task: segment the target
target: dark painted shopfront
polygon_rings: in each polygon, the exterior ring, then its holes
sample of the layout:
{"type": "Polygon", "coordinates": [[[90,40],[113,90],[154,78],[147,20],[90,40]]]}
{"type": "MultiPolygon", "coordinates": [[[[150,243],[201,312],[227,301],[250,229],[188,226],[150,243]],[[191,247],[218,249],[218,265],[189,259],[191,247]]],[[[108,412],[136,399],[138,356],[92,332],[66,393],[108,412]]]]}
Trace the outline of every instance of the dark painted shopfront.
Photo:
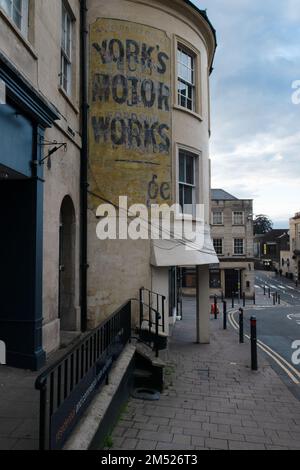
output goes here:
{"type": "Polygon", "coordinates": [[[0,203],[1,225],[0,237],[1,247],[0,280],[0,340],[6,344],[7,365],[31,369],[38,369],[45,364],[45,353],[42,346],[42,326],[43,320],[42,301],[43,245],[43,167],[40,163],[44,153],[44,132],[47,127],[51,127],[58,116],[56,110],[37,94],[4,57],[0,55],[0,80],[5,83],[6,93],[6,103],[0,105],[0,203]]]}

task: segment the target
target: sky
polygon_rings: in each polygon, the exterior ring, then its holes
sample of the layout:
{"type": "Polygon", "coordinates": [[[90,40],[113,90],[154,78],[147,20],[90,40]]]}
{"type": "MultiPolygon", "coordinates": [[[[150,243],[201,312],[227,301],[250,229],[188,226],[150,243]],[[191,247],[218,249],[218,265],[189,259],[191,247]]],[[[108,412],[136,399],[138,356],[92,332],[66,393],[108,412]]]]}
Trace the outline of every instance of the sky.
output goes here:
{"type": "Polygon", "coordinates": [[[211,82],[212,122],[211,152],[212,166],[212,187],[225,189],[237,197],[254,199],[254,214],[266,214],[273,220],[275,228],[288,228],[288,219],[300,210],[300,104],[293,104],[292,96],[295,91],[292,87],[293,82],[300,79],[300,0],[213,0],[193,0],[200,9],[206,9],[209,17],[217,31],[218,45],[211,82]]]}

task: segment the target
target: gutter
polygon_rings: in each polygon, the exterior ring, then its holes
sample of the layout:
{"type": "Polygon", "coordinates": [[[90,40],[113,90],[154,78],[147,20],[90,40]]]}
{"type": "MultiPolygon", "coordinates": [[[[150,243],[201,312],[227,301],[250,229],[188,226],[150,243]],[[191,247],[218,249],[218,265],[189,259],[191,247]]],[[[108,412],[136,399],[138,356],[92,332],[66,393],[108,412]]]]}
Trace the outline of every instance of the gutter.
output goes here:
{"type": "Polygon", "coordinates": [[[80,182],[80,241],[80,294],[81,316],[81,329],[84,333],[87,329],[87,272],[88,268],[87,257],[87,197],[88,179],[87,175],[88,171],[88,112],[89,108],[88,101],[87,61],[87,38],[88,34],[87,25],[87,4],[86,0],[80,0],[81,24],[81,36],[80,40],[81,44],[81,120],[82,144],[81,155],[80,182]]]}

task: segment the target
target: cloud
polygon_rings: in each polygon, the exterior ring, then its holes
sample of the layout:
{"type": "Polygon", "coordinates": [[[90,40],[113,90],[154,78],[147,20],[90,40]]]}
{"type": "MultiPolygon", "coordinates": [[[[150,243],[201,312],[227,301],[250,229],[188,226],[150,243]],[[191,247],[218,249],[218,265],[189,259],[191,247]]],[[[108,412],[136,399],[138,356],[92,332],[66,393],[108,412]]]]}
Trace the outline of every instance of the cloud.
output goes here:
{"type": "Polygon", "coordinates": [[[216,54],[215,69],[211,78],[212,116],[212,128],[211,151],[213,178],[213,186],[224,188],[240,197],[254,198],[256,211],[271,214],[275,221],[288,220],[300,207],[300,128],[299,124],[300,108],[292,103],[292,82],[300,78],[299,56],[300,31],[299,27],[300,11],[298,0],[286,0],[282,2],[276,2],[276,9],[273,0],[225,0],[203,0],[194,2],[202,9],[207,8],[208,16],[216,28],[219,46],[216,54]]]}

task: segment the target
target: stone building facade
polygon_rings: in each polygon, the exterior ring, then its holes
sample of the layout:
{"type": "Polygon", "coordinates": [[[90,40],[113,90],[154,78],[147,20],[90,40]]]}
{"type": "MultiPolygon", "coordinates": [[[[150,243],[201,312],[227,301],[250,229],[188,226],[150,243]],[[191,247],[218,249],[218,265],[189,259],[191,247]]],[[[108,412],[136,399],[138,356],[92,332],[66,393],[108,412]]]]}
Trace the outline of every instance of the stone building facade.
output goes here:
{"type": "Polygon", "coordinates": [[[289,276],[295,280],[299,281],[300,277],[300,213],[296,213],[294,217],[290,219],[290,255],[291,261],[288,272],[289,276]]]}
{"type": "Polygon", "coordinates": [[[211,213],[212,235],[214,246],[220,262],[220,266],[210,270],[210,289],[211,295],[223,293],[227,298],[231,297],[233,291],[235,296],[241,296],[244,292],[248,298],[254,295],[254,256],[253,251],[254,247],[253,240],[253,200],[238,199],[225,191],[220,189],[213,189],[211,197],[212,201],[211,213]]]}
{"type": "Polygon", "coordinates": [[[0,0],[0,83],[1,93],[0,116],[0,132],[1,146],[0,153],[1,229],[1,247],[5,247],[0,270],[1,299],[0,320],[0,339],[6,343],[8,364],[26,368],[37,369],[44,365],[46,354],[58,349],[61,341],[81,332],[81,320],[79,287],[80,267],[80,156],[81,149],[80,104],[80,6],[79,0],[59,1],[36,1],[30,0],[10,1],[0,0]]]}
{"type": "MultiPolygon", "coordinates": [[[[196,263],[198,275],[197,341],[209,342],[209,292],[208,288],[209,262],[217,262],[210,238],[209,219],[209,190],[210,186],[209,157],[210,105],[209,81],[216,45],[215,33],[205,13],[197,9],[191,2],[179,0],[143,1],[119,0],[88,0],[89,59],[89,182],[88,241],[88,321],[90,327],[94,327],[129,298],[138,299],[138,291],[142,286],[167,297],[166,311],[170,312],[170,318],[166,318],[166,332],[176,317],[176,296],[172,295],[176,286],[176,268],[196,263]],[[97,216],[98,207],[102,202],[113,204],[121,218],[128,215],[127,209],[120,209],[119,196],[128,196],[128,205],[143,204],[149,207],[154,204],[172,204],[181,202],[204,205],[204,219],[206,234],[204,246],[195,252],[188,252],[183,244],[148,240],[100,240],[95,236],[101,217],[97,216]]],[[[138,302],[134,302],[134,319],[138,319],[138,302]]]]}
{"type": "Polygon", "coordinates": [[[209,220],[209,197],[210,181],[209,158],[210,111],[209,82],[216,46],[215,32],[204,11],[185,0],[156,0],[146,1],[124,0],[47,0],[42,2],[31,0],[0,0],[0,178],[2,227],[1,240],[4,251],[0,272],[2,300],[0,314],[0,340],[6,344],[9,365],[38,369],[45,364],[46,356],[88,329],[95,327],[130,298],[137,300],[140,287],[144,286],[165,296],[170,317],[166,322],[166,330],[176,317],[176,271],[179,266],[197,265],[198,302],[197,307],[197,341],[209,342],[208,290],[209,264],[217,261],[210,237],[209,220]],[[186,250],[186,243],[143,240],[98,240],[97,229],[100,219],[98,209],[100,203],[112,203],[120,215],[119,196],[128,196],[128,204],[177,204],[204,205],[202,221],[204,241],[192,251],[186,250]],[[83,24],[83,17],[87,17],[87,25],[83,24]]]}

